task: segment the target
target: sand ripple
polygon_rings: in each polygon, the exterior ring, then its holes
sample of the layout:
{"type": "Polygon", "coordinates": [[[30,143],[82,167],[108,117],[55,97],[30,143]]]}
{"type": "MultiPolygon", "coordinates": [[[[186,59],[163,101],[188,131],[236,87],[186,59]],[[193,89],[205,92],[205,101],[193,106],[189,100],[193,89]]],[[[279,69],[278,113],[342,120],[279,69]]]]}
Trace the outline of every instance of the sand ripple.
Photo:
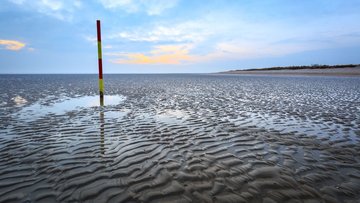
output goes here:
{"type": "MultiPolygon", "coordinates": [[[[355,78],[318,78],[296,77],[291,79],[281,77],[174,75],[166,76],[115,76],[109,76],[107,87],[109,93],[124,95],[128,99],[116,106],[82,108],[61,114],[47,114],[42,117],[25,121],[16,116],[22,107],[9,105],[1,109],[0,138],[0,202],[268,202],[360,202],[360,128],[360,80],[355,78]]],[[[56,96],[87,95],[97,90],[88,75],[65,79],[60,76],[49,76],[48,85],[44,91],[56,96]]],[[[15,92],[25,92],[24,87],[28,88],[28,106],[39,101],[40,94],[30,95],[40,79],[18,75],[24,84],[17,84],[15,92]]],[[[46,104],[57,100],[51,97],[42,97],[46,104]]],[[[16,94],[11,92],[3,91],[8,95],[16,94]]],[[[5,98],[0,102],[9,103],[5,98]]]]}

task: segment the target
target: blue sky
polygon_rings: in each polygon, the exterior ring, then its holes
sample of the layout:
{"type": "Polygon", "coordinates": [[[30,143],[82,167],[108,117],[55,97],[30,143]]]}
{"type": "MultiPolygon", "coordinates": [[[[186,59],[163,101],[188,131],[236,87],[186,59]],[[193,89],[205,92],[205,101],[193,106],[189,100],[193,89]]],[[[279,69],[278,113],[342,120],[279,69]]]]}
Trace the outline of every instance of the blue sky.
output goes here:
{"type": "Polygon", "coordinates": [[[2,0],[0,7],[0,73],[97,73],[96,19],[100,19],[102,24],[102,34],[104,73],[200,73],[249,68],[296,65],[360,63],[360,0],[232,0],[28,0],[2,0]]]}

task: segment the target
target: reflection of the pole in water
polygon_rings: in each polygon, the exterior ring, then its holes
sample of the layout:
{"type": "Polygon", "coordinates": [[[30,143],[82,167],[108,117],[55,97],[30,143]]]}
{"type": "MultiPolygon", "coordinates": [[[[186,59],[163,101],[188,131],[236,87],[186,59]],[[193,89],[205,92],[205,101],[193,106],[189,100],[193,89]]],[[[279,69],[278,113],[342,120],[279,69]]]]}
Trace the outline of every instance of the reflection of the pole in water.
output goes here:
{"type": "Polygon", "coordinates": [[[100,114],[100,149],[102,154],[104,155],[105,151],[104,136],[104,124],[105,126],[104,117],[104,113],[101,109],[100,114]]]}
{"type": "Polygon", "coordinates": [[[104,106],[104,96],[101,92],[100,95],[100,106],[104,106]]]}

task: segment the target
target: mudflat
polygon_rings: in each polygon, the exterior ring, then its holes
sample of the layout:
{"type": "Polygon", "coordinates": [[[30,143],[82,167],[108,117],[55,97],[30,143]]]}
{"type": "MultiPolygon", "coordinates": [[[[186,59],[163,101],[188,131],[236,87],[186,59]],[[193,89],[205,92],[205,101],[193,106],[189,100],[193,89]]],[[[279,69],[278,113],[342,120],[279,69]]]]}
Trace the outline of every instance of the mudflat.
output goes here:
{"type": "Polygon", "coordinates": [[[269,202],[360,202],[360,77],[325,77],[236,75],[186,74],[182,75],[104,75],[105,87],[105,107],[99,107],[97,80],[97,75],[0,75],[1,86],[0,105],[0,202],[269,202]]]}

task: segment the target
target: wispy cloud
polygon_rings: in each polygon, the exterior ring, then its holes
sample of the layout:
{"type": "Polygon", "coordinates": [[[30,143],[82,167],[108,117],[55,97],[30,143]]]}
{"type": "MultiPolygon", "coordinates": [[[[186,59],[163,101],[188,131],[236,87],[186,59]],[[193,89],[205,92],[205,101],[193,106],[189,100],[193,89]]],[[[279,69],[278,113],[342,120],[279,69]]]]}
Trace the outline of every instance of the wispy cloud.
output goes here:
{"type": "Polygon", "coordinates": [[[204,26],[203,22],[199,21],[187,21],[189,22],[184,22],[170,26],[168,25],[157,25],[150,28],[138,28],[133,30],[125,31],[120,32],[109,36],[110,39],[119,39],[140,42],[181,42],[185,43],[192,42],[198,42],[203,40],[211,34],[211,30],[204,26]]]}
{"type": "Polygon", "coordinates": [[[179,0],[100,0],[101,3],[105,8],[110,9],[121,9],[129,13],[145,12],[149,15],[159,15],[165,11],[166,10],[172,8],[176,6],[179,0]]]}
{"type": "Polygon", "coordinates": [[[26,46],[26,44],[18,41],[12,40],[0,40],[0,45],[6,46],[5,47],[5,49],[13,51],[17,51],[20,50],[26,46]]]}
{"type": "Polygon", "coordinates": [[[82,4],[80,0],[35,0],[37,1],[29,0],[7,0],[25,9],[33,10],[34,11],[53,17],[58,19],[67,21],[72,20],[74,13],[74,12],[82,6],[82,4]]]}
{"type": "Polygon", "coordinates": [[[280,30],[287,30],[284,25],[277,25],[253,24],[246,22],[238,21],[240,22],[222,23],[215,21],[214,23],[222,25],[214,29],[211,20],[199,20],[197,21],[185,22],[166,27],[164,26],[155,26],[151,29],[144,29],[134,30],[130,32],[122,32],[107,37],[111,40],[114,39],[127,40],[137,42],[146,42],[151,44],[164,43],[187,43],[187,46],[179,45],[156,45],[152,51],[148,52],[124,53],[119,53],[115,54],[119,59],[112,59],[111,62],[122,64],[171,64],[194,63],[199,63],[215,61],[250,59],[266,57],[275,57],[305,51],[318,49],[326,47],[327,43],[314,39],[310,44],[307,40],[295,42],[293,39],[291,43],[276,43],[289,36],[297,38],[302,34],[306,36],[306,33],[296,33],[289,31],[284,31],[283,35],[275,34],[280,30]],[[247,30],[252,30],[246,32],[242,30],[234,29],[234,27],[242,27],[247,30]]]}
{"type": "Polygon", "coordinates": [[[228,41],[226,42],[220,42],[215,45],[214,49],[206,54],[194,56],[194,62],[199,62],[222,61],[233,60],[252,59],[273,57],[277,57],[300,52],[314,50],[321,48],[319,45],[310,46],[306,44],[269,44],[265,42],[250,42],[252,43],[241,41],[228,41]]]}
{"type": "Polygon", "coordinates": [[[114,47],[111,45],[104,45],[103,48],[106,49],[112,49],[114,47]]]}
{"type": "Polygon", "coordinates": [[[95,36],[88,35],[84,35],[83,38],[87,41],[92,43],[93,44],[97,44],[97,37],[95,36]]]}
{"type": "Polygon", "coordinates": [[[116,59],[110,60],[110,62],[120,64],[176,64],[180,64],[184,62],[193,60],[193,56],[189,55],[189,49],[191,49],[191,45],[186,44],[184,45],[167,45],[155,46],[154,49],[147,53],[108,53],[105,55],[119,57],[116,59]]]}

